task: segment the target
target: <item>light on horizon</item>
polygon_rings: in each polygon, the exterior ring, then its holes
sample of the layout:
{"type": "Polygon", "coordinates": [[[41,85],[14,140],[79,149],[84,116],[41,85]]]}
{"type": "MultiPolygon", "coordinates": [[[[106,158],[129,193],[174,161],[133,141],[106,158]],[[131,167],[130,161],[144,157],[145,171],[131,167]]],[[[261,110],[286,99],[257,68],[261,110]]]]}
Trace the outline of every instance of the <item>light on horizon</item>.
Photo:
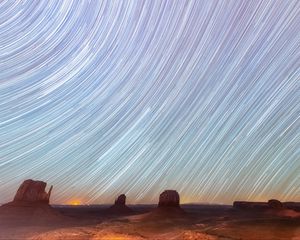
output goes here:
{"type": "Polygon", "coordinates": [[[81,200],[79,200],[75,199],[77,200],[72,200],[68,202],[68,205],[76,206],[81,205],[82,205],[82,204],[81,200]]]}

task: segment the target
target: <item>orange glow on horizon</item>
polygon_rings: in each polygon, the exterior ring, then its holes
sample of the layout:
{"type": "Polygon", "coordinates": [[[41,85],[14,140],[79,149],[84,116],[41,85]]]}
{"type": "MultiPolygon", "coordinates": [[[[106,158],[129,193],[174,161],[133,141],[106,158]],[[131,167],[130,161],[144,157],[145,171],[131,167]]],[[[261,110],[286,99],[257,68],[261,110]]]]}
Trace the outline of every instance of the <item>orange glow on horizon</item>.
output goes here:
{"type": "Polygon", "coordinates": [[[72,200],[68,202],[68,205],[79,206],[77,205],[82,205],[82,202],[79,200],[72,200]]]}

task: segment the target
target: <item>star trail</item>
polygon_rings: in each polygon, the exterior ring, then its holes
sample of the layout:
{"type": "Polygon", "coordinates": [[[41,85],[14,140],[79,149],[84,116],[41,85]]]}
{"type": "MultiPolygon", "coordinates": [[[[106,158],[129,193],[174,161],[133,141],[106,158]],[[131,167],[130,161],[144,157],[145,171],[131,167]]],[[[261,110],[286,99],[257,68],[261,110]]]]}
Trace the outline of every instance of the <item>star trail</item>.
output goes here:
{"type": "Polygon", "coordinates": [[[27,178],[43,180],[54,186],[51,203],[67,203],[75,199],[82,203],[111,203],[118,193],[126,193],[129,203],[156,203],[160,192],[166,189],[176,189],[180,194],[182,203],[198,202],[221,203],[231,203],[235,200],[263,201],[274,197],[282,201],[300,201],[300,0],[281,1],[269,0],[135,0],[131,1],[87,0],[78,1],[72,0],[5,0],[0,2],[0,204],[10,201],[21,182],[27,178]]]}

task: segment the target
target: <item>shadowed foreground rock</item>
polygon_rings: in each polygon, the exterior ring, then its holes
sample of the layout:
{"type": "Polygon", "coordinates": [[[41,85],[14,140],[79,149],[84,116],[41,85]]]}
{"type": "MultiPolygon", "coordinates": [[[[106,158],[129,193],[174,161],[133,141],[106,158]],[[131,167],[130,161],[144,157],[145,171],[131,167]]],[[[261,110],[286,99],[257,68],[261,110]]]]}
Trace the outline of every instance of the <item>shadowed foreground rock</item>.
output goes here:
{"type": "Polygon", "coordinates": [[[165,190],[164,192],[160,194],[159,200],[158,207],[180,207],[180,198],[178,192],[174,190],[165,190]]]}

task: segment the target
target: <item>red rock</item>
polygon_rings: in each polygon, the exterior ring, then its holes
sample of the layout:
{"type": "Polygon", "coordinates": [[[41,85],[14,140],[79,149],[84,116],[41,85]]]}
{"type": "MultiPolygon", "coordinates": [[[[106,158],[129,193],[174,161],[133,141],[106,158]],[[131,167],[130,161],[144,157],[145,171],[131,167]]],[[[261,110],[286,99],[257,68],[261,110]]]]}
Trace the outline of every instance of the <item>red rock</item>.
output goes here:
{"type": "Polygon", "coordinates": [[[115,201],[115,205],[125,205],[126,201],[126,195],[125,194],[121,194],[115,201]]]}
{"type": "Polygon", "coordinates": [[[158,207],[180,207],[180,200],[178,192],[174,190],[165,190],[164,192],[160,194],[159,200],[158,207]]]}
{"type": "Polygon", "coordinates": [[[38,223],[39,224],[57,223],[57,221],[64,220],[64,217],[55,209],[49,204],[49,199],[51,194],[52,186],[46,194],[45,190],[47,184],[45,182],[30,180],[30,179],[23,182],[18,189],[13,201],[0,206],[0,217],[2,216],[5,222],[11,221],[11,222],[19,224],[27,223],[34,224],[38,223]]]}
{"type": "Polygon", "coordinates": [[[35,181],[30,179],[24,181],[19,188],[14,198],[13,202],[36,202],[49,204],[49,201],[51,193],[53,186],[51,186],[48,192],[48,194],[45,190],[47,183],[46,183],[42,181],[35,181]]]}

